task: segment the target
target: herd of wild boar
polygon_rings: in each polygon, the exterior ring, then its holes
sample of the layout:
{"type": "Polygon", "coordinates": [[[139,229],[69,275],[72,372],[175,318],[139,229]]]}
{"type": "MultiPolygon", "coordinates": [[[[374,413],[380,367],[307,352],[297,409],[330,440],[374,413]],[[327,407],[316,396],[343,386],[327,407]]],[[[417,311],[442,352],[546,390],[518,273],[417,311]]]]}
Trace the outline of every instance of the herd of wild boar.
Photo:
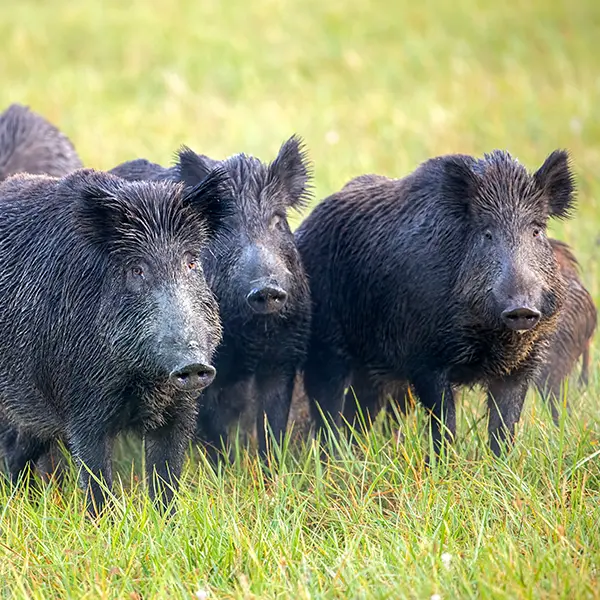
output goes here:
{"type": "Polygon", "coordinates": [[[512,439],[529,386],[537,386],[558,421],[564,381],[582,357],[581,380],[587,382],[590,341],[596,326],[596,308],[580,277],[577,262],[569,246],[546,236],[548,220],[568,218],[575,208],[574,181],[566,152],[554,150],[533,175],[505,151],[495,150],[480,159],[461,154],[430,158],[402,180],[363,174],[317,205],[293,234],[286,219],[290,209],[302,210],[310,199],[311,171],[302,142],[295,136],[285,142],[270,164],[241,153],[219,161],[182,147],[169,168],[139,158],[105,172],[84,168],[71,142],[43,117],[16,103],[0,115],[0,442],[8,477],[13,481],[32,468],[51,474],[62,443],[80,466],[80,480],[93,515],[105,506],[104,485],[111,487],[112,444],[120,433],[133,430],[144,436],[150,494],[163,507],[169,507],[190,441],[203,445],[213,461],[218,460],[229,433],[252,406],[260,455],[267,454],[270,436],[279,441],[286,431],[293,395],[306,394],[316,429],[352,423],[360,409],[371,421],[391,398],[404,408],[409,389],[429,413],[435,452],[456,435],[455,388],[480,384],[488,391],[489,445],[497,455],[512,439]]]}

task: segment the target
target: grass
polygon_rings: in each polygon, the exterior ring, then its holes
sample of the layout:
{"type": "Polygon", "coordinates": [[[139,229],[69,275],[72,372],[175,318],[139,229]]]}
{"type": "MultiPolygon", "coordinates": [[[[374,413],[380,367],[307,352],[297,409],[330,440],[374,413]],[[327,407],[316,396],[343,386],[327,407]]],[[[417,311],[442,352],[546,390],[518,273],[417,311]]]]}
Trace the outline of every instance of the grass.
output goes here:
{"type": "MultiPolygon", "coordinates": [[[[271,160],[282,141],[295,132],[303,136],[315,165],[315,199],[338,189],[350,178],[366,171],[401,177],[427,157],[448,152],[481,153],[506,147],[533,170],[557,146],[571,150],[579,187],[579,210],[573,220],[551,226],[553,234],[572,245],[581,263],[584,281],[598,303],[600,299],[600,107],[600,4],[591,0],[490,3],[482,0],[372,2],[365,0],[256,0],[252,2],[204,0],[65,1],[21,0],[0,3],[0,107],[15,101],[30,104],[71,136],[86,165],[104,169],[139,155],[166,164],[182,142],[217,159],[243,150],[271,160]]],[[[337,461],[322,467],[312,444],[286,447],[276,479],[265,484],[252,457],[242,453],[239,463],[214,475],[199,458],[190,459],[176,517],[167,522],[152,509],[139,482],[140,447],[124,445],[118,457],[123,489],[116,487],[114,513],[95,524],[84,517],[82,497],[71,476],[62,492],[50,485],[39,492],[0,487],[0,589],[5,598],[191,598],[201,589],[215,598],[426,598],[600,598],[600,419],[600,353],[594,348],[589,389],[568,391],[572,413],[557,430],[534,393],[527,401],[514,451],[503,461],[487,454],[482,398],[471,392],[461,404],[459,441],[445,461],[430,470],[423,468],[424,425],[422,412],[401,421],[402,442],[384,421],[352,447],[342,443],[337,461]]]]}

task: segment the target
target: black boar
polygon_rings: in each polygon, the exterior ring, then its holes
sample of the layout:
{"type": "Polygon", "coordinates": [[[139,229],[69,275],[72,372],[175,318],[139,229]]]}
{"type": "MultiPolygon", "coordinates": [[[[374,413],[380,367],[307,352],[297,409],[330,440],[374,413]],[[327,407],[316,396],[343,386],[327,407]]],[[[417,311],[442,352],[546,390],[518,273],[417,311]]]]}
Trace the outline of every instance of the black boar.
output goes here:
{"type": "Polygon", "coordinates": [[[264,422],[264,414],[277,440],[285,433],[292,396],[295,374],[305,358],[310,326],[310,300],[308,284],[286,217],[289,208],[301,210],[308,196],[309,168],[299,139],[295,136],[283,144],[276,159],[268,165],[253,157],[239,153],[223,161],[216,161],[185,148],[179,152],[175,166],[167,169],[143,159],[128,162],[113,169],[113,174],[132,179],[173,179],[193,186],[217,165],[229,175],[231,196],[235,199],[236,209],[229,222],[230,233],[225,241],[220,240],[204,262],[208,281],[217,297],[223,325],[223,341],[218,349],[215,364],[218,373],[214,384],[201,395],[196,439],[205,443],[214,458],[229,428],[251,404],[257,403],[257,428],[260,451],[265,454],[267,446],[264,422]]]}
{"type": "Polygon", "coordinates": [[[62,176],[83,166],[70,140],[54,126],[38,114],[32,112],[29,108],[19,104],[11,104],[0,116],[0,181],[16,173],[44,174],[54,176],[62,176]]]}
{"type": "MultiPolygon", "coordinates": [[[[597,322],[597,311],[592,298],[580,279],[578,262],[568,245],[555,239],[549,239],[567,288],[564,305],[560,313],[556,332],[549,338],[547,355],[533,382],[546,402],[549,402],[554,422],[558,425],[559,417],[558,403],[562,397],[561,386],[572,372],[580,357],[582,362],[579,380],[580,385],[588,385],[589,349],[597,322]]],[[[407,412],[408,407],[409,389],[407,382],[383,383],[355,372],[351,388],[347,389],[344,410],[344,419],[350,423],[356,418],[357,402],[363,412],[369,415],[369,419],[374,420],[389,398],[396,403],[402,412],[407,412]]]]}
{"type": "Polygon", "coordinates": [[[111,456],[114,437],[124,430],[135,430],[145,436],[147,473],[151,480],[150,495],[165,505],[170,501],[196,421],[198,392],[213,381],[215,370],[210,361],[222,335],[217,303],[205,280],[200,261],[208,241],[219,234],[230,206],[223,188],[224,174],[216,170],[193,189],[171,182],[127,182],[110,174],[84,169],[62,178],[16,175],[0,184],[0,263],[0,408],[14,429],[14,436],[3,435],[8,471],[14,481],[29,464],[46,454],[55,440],[63,439],[81,468],[81,485],[88,493],[89,511],[101,511],[105,499],[96,477],[111,485],[111,456]]]}
{"type": "Polygon", "coordinates": [[[498,455],[504,442],[512,440],[528,386],[543,358],[550,338],[556,327],[566,288],[545,230],[549,217],[566,218],[574,206],[574,185],[565,151],[554,151],[533,176],[506,152],[496,151],[479,160],[465,155],[449,155],[428,160],[405,179],[393,180],[378,176],[363,176],[320,203],[296,231],[296,241],[311,285],[313,324],[303,381],[317,421],[322,426],[319,408],[336,426],[344,409],[344,390],[354,379],[375,381],[381,387],[408,381],[422,404],[430,411],[434,446],[438,452],[445,437],[452,438],[456,427],[453,385],[482,383],[488,389],[489,433],[491,450],[498,455]]]}
{"type": "Polygon", "coordinates": [[[535,381],[537,387],[544,399],[549,402],[554,422],[558,424],[559,416],[558,404],[562,398],[561,387],[575,367],[577,361],[581,358],[580,384],[587,385],[589,365],[589,348],[597,323],[597,311],[592,298],[580,279],[578,263],[569,246],[557,240],[550,240],[567,286],[565,303],[559,318],[558,327],[551,339],[548,354],[535,381]]]}

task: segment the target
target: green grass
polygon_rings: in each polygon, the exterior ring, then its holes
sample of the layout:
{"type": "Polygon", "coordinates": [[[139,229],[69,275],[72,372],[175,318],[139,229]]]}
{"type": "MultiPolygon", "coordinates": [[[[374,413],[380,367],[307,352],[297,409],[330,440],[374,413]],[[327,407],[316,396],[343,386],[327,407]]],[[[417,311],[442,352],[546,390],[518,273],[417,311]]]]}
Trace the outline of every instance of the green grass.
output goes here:
{"type": "MultiPolygon", "coordinates": [[[[505,147],[533,170],[557,146],[571,150],[580,190],[578,212],[573,220],[551,226],[554,234],[572,245],[582,265],[584,281],[598,303],[600,294],[600,3],[593,0],[509,2],[456,1],[278,0],[146,0],[116,1],[20,0],[0,3],[0,108],[14,101],[28,103],[71,136],[86,165],[104,169],[139,155],[166,164],[182,142],[217,159],[244,150],[270,161],[283,141],[295,131],[304,137],[315,165],[315,199],[338,189],[351,177],[368,172],[401,177],[427,157],[448,152],[480,153],[505,147]]],[[[472,393],[462,404],[458,443],[445,462],[427,471],[422,461],[426,442],[422,412],[401,422],[404,439],[399,443],[384,422],[355,447],[341,446],[338,460],[323,468],[312,445],[288,448],[276,480],[265,484],[249,456],[216,476],[197,458],[188,463],[177,516],[169,522],[154,512],[138,482],[139,447],[123,447],[118,457],[124,491],[116,485],[114,513],[95,524],[84,516],[82,497],[71,477],[63,492],[48,486],[40,494],[0,487],[0,589],[6,598],[192,598],[200,588],[215,598],[348,598],[555,598],[600,597],[600,418],[600,353],[594,347],[591,383],[587,390],[569,389],[572,416],[557,430],[533,393],[526,404],[514,452],[505,460],[493,460],[487,452],[482,398],[472,393]],[[448,568],[441,558],[451,554],[448,568]]]]}

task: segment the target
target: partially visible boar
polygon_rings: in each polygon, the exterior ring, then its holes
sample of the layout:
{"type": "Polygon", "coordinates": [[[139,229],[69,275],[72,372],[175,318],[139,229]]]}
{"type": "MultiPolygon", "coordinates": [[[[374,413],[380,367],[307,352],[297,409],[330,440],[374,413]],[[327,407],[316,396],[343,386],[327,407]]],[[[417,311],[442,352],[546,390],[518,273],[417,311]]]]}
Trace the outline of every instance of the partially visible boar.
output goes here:
{"type": "Polygon", "coordinates": [[[579,383],[587,386],[589,365],[589,348],[597,323],[597,311],[592,298],[580,279],[578,263],[569,246],[557,240],[550,240],[567,286],[567,291],[565,304],[560,316],[557,330],[550,340],[550,349],[535,382],[544,399],[549,402],[554,422],[558,424],[559,416],[559,406],[562,398],[561,387],[581,357],[582,362],[579,383]]]}
{"type": "MultiPolygon", "coordinates": [[[[69,139],[48,121],[25,106],[16,103],[10,105],[0,116],[0,181],[18,173],[43,174],[60,177],[82,167],[82,163],[69,139]]],[[[36,467],[46,475],[51,475],[48,469],[52,466],[52,474],[58,473],[56,467],[62,457],[58,448],[53,448],[51,453],[42,457],[36,467]]],[[[0,416],[0,447],[9,449],[18,432],[13,431],[4,417],[0,416]]]]}
{"type": "Polygon", "coordinates": [[[241,153],[219,162],[185,148],[179,152],[176,165],[168,169],[142,159],[129,162],[115,168],[112,172],[128,179],[173,179],[193,186],[217,166],[225,170],[230,180],[230,192],[235,201],[235,213],[228,222],[230,233],[224,241],[220,240],[204,262],[207,279],[217,297],[224,329],[223,342],[218,349],[215,365],[218,373],[215,382],[200,398],[197,439],[205,443],[214,459],[230,427],[254,404],[258,404],[256,423],[261,454],[267,451],[264,416],[277,439],[281,439],[286,429],[296,372],[304,360],[308,343],[310,320],[310,300],[308,284],[287,219],[288,209],[302,210],[308,195],[309,167],[299,138],[294,136],[283,144],[276,159],[268,165],[255,158],[241,153]]]}
{"type": "MultiPolygon", "coordinates": [[[[59,177],[82,167],[81,161],[68,137],[42,117],[21,104],[11,104],[0,116],[0,181],[17,173],[29,173],[39,175],[51,175],[59,177]]],[[[11,440],[16,439],[17,434],[0,415],[0,447],[5,448],[10,447],[11,440]]],[[[50,466],[56,464],[60,457],[59,449],[54,449],[52,456],[48,455],[38,466],[42,471],[46,471],[50,466]]]]}
{"type": "Polygon", "coordinates": [[[479,159],[463,155],[449,155],[428,160],[406,178],[397,180],[365,175],[320,203],[296,231],[296,241],[311,285],[313,324],[303,382],[317,420],[322,425],[319,408],[337,426],[344,410],[344,390],[354,379],[375,381],[379,387],[408,382],[423,405],[430,411],[434,447],[439,451],[444,439],[441,424],[448,439],[455,435],[456,422],[453,386],[480,383],[488,390],[489,440],[492,451],[499,454],[504,443],[512,441],[528,386],[544,358],[565,298],[565,283],[546,233],[548,218],[566,218],[574,206],[574,185],[566,152],[556,150],[533,175],[506,152],[495,151],[479,159]]]}
{"type": "Polygon", "coordinates": [[[45,119],[21,104],[11,104],[0,116],[0,181],[16,173],[44,174],[55,176],[63,176],[83,166],[70,140],[54,126],[45,119]]]}
{"type": "Polygon", "coordinates": [[[16,175],[0,184],[0,390],[0,409],[13,427],[13,435],[3,435],[8,473],[15,481],[29,464],[46,455],[56,440],[63,439],[81,468],[81,485],[87,492],[90,512],[100,512],[106,500],[96,478],[103,478],[109,487],[112,481],[111,455],[114,439],[121,431],[134,430],[145,436],[147,475],[152,479],[151,494],[165,506],[171,499],[196,421],[198,392],[211,383],[216,373],[211,360],[222,335],[216,301],[205,279],[200,261],[209,241],[220,234],[229,207],[223,187],[225,175],[217,170],[192,189],[172,182],[128,182],[108,174],[85,169],[59,179],[44,176],[16,175]]]}

